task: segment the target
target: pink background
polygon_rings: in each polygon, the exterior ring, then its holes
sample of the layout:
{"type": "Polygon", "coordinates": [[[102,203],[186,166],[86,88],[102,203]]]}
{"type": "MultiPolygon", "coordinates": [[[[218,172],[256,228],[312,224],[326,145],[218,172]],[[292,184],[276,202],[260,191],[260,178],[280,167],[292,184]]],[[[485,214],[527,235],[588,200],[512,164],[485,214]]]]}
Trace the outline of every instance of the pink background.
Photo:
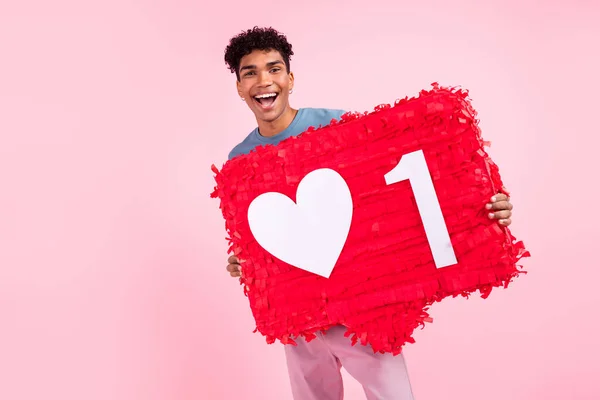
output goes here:
{"type": "MultiPolygon", "coordinates": [[[[0,400],[109,400],[221,399],[272,400],[291,399],[282,349],[253,333],[253,321],[237,281],[225,273],[226,247],[224,225],[216,200],[208,198],[214,184],[210,164],[222,164],[229,150],[255,126],[253,116],[235,92],[234,79],[223,64],[222,53],[229,37],[253,25],[272,25],[287,34],[297,53],[291,63],[297,79],[291,105],[343,108],[364,111],[428,87],[432,81],[469,88],[493,155],[513,196],[515,206],[513,232],[525,241],[535,257],[525,261],[530,274],[522,277],[508,290],[495,292],[489,299],[448,300],[433,307],[434,323],[416,334],[417,343],[405,351],[417,400],[598,399],[598,303],[598,197],[598,133],[600,7],[591,1],[513,1],[505,2],[457,1],[388,1],[216,2],[212,4],[192,0],[14,1],[0,4],[0,400]]],[[[347,400],[364,399],[359,385],[347,378],[347,400]]]]}

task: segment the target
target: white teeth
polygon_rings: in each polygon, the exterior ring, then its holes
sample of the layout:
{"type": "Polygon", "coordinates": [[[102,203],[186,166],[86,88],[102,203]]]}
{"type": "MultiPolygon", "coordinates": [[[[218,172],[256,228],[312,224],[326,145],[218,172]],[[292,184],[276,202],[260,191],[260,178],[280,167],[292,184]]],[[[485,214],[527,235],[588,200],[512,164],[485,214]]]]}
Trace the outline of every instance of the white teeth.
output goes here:
{"type": "Polygon", "coordinates": [[[269,94],[264,94],[255,96],[255,98],[264,98],[275,97],[276,95],[276,93],[267,93],[269,94]]]}

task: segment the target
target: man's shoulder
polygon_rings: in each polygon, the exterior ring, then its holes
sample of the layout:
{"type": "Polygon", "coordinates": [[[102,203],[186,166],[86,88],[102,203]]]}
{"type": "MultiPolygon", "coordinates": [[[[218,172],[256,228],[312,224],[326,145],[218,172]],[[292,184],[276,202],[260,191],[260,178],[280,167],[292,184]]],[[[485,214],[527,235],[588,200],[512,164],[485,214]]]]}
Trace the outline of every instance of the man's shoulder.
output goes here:
{"type": "Polygon", "coordinates": [[[303,108],[303,111],[305,118],[312,119],[319,121],[319,124],[329,124],[333,119],[338,120],[347,112],[341,109],[321,108],[303,108]]]}
{"type": "Polygon", "coordinates": [[[254,130],[248,134],[244,139],[244,140],[234,147],[230,152],[227,159],[231,159],[238,155],[247,153],[253,149],[256,145],[256,143],[253,143],[252,139],[254,135],[254,130]]]}

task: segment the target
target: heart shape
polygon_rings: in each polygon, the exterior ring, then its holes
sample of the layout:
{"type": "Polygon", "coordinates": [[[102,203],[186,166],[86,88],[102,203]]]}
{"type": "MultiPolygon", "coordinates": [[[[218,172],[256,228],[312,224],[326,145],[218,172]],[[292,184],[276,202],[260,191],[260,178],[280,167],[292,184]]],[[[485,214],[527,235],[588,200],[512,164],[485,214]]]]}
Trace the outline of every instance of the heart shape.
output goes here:
{"type": "Polygon", "coordinates": [[[267,192],[256,197],[251,203],[248,209],[248,220],[250,228],[257,242],[267,251],[277,258],[293,266],[324,277],[329,278],[346,242],[352,220],[353,206],[351,194],[347,184],[343,177],[333,169],[324,168],[313,171],[306,175],[299,184],[296,195],[296,204],[287,196],[277,192],[267,192]]]}

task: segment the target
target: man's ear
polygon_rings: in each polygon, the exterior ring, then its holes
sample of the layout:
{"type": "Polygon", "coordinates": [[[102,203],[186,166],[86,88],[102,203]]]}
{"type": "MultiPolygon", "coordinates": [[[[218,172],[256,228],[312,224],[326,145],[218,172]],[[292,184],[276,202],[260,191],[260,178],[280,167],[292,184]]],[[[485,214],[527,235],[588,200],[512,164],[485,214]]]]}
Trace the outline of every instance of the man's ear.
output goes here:
{"type": "Polygon", "coordinates": [[[240,98],[243,98],[242,90],[241,89],[241,85],[239,80],[236,80],[236,89],[240,98]]]}
{"type": "Polygon", "coordinates": [[[293,72],[291,72],[289,73],[290,85],[290,90],[292,90],[294,86],[294,78],[295,80],[293,72]]]}

